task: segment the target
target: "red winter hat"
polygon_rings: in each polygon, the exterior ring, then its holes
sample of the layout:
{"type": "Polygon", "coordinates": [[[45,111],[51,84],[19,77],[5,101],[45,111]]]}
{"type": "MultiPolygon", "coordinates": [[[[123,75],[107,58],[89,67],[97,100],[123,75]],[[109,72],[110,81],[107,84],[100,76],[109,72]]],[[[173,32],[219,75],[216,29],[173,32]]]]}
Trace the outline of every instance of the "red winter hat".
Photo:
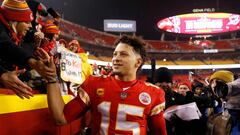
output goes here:
{"type": "Polygon", "coordinates": [[[66,40],[62,39],[60,39],[59,42],[59,44],[63,44],[64,46],[65,47],[66,47],[68,43],[67,42],[66,40]]]}
{"type": "Polygon", "coordinates": [[[180,85],[184,85],[188,87],[191,92],[192,90],[192,88],[190,83],[186,82],[182,82],[178,84],[178,87],[180,87],[180,85]]]}
{"type": "Polygon", "coordinates": [[[80,47],[80,43],[76,40],[71,40],[73,41],[69,42],[68,48],[70,45],[75,45],[78,49],[77,48],[77,53],[84,53],[85,52],[83,48],[80,47]]]}
{"type": "Polygon", "coordinates": [[[6,19],[10,21],[27,22],[31,22],[33,19],[32,11],[30,9],[28,5],[25,0],[4,0],[2,3],[1,7],[0,8],[1,12],[6,19]]]}
{"type": "Polygon", "coordinates": [[[60,30],[59,30],[58,26],[57,26],[52,22],[54,21],[48,20],[45,25],[43,31],[46,35],[46,33],[51,34],[60,34],[60,30]]]}

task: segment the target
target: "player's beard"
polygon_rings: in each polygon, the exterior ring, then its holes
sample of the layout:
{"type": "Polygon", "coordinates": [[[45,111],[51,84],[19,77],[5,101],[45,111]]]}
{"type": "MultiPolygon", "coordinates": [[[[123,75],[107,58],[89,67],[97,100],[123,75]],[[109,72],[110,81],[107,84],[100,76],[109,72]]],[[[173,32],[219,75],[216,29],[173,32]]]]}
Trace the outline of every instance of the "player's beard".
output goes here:
{"type": "Polygon", "coordinates": [[[123,74],[119,71],[114,71],[113,69],[112,74],[113,75],[121,75],[123,74]]]}

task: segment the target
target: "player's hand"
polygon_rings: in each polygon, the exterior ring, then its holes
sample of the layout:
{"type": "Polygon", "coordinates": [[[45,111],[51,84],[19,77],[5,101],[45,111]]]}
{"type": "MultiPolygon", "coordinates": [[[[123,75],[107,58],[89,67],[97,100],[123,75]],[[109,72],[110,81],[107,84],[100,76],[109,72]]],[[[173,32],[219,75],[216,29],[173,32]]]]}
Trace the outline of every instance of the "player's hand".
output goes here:
{"type": "Polygon", "coordinates": [[[35,53],[39,60],[38,60],[34,62],[33,63],[34,66],[33,67],[41,76],[48,80],[52,80],[52,78],[56,78],[56,67],[54,63],[53,58],[48,55],[48,53],[41,48],[37,48],[36,52],[35,53]]]}

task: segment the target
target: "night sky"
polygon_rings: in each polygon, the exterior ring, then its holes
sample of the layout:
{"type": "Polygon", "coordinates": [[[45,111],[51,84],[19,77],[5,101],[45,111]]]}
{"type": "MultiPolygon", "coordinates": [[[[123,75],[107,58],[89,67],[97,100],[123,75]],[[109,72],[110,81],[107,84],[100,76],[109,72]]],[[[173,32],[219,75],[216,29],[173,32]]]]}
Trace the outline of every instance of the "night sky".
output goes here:
{"type": "Polygon", "coordinates": [[[45,4],[48,7],[52,7],[56,9],[63,15],[64,19],[71,21],[78,24],[102,31],[103,31],[103,19],[120,19],[137,20],[137,35],[142,36],[146,39],[160,39],[160,32],[156,28],[156,23],[161,19],[172,16],[185,13],[192,13],[193,8],[214,8],[220,12],[235,13],[240,13],[240,0],[164,0],[104,0],[42,0],[41,2],[45,4]]]}

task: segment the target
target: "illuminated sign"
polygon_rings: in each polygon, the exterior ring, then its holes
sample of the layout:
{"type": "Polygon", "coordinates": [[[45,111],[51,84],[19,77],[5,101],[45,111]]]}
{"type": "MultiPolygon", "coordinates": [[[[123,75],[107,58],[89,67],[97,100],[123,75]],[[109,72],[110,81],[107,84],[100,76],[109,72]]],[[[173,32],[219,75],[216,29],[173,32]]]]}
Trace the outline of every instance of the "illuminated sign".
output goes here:
{"type": "Polygon", "coordinates": [[[206,53],[218,53],[218,50],[216,49],[204,49],[203,52],[206,53]]]}
{"type": "Polygon", "coordinates": [[[193,13],[191,14],[187,14],[179,15],[167,18],[161,20],[157,23],[157,27],[162,30],[168,31],[169,32],[187,34],[214,34],[228,32],[235,31],[240,29],[240,15],[236,14],[222,13],[193,13]]]}
{"type": "Polygon", "coordinates": [[[215,8],[199,8],[201,9],[197,8],[192,10],[194,13],[201,12],[215,12],[215,8]]]}
{"type": "Polygon", "coordinates": [[[105,19],[104,22],[104,31],[119,32],[136,32],[136,21],[128,20],[119,20],[109,19],[105,19]]]}

